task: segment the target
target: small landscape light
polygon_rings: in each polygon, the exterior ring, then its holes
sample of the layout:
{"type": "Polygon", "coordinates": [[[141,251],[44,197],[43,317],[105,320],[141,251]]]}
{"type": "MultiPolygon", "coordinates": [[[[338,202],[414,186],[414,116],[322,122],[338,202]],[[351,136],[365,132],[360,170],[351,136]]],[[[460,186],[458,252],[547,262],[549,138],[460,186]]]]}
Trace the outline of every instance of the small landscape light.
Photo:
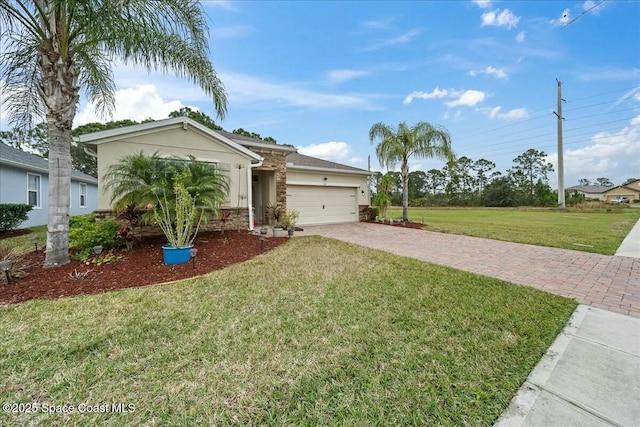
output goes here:
{"type": "Polygon", "coordinates": [[[8,285],[11,281],[9,272],[14,261],[10,260],[2,260],[4,261],[0,261],[0,268],[4,271],[6,278],[7,283],[8,285]]]}
{"type": "Polygon", "coordinates": [[[196,258],[198,251],[199,250],[195,248],[191,248],[190,251],[190,256],[192,260],[193,265],[193,269],[197,268],[196,267],[196,258]]]}
{"type": "Polygon", "coordinates": [[[38,247],[39,237],[37,236],[30,238],[30,240],[34,245],[36,254],[38,251],[38,247]]]}
{"type": "Polygon", "coordinates": [[[101,254],[103,250],[103,246],[99,245],[93,247],[93,251],[96,256],[96,259],[99,259],[101,254]]]}

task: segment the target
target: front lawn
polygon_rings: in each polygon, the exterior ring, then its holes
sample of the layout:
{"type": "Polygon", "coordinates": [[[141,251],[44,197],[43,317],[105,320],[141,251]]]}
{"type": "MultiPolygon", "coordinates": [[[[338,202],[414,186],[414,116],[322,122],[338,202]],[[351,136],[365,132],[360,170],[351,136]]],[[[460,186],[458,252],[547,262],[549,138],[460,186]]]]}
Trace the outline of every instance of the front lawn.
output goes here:
{"type": "MultiPolygon", "coordinates": [[[[613,255],[640,217],[640,209],[614,207],[606,209],[580,210],[570,209],[563,211],[555,209],[470,208],[439,209],[435,208],[409,208],[409,217],[411,221],[424,222],[426,230],[432,231],[459,234],[490,239],[584,251],[609,255],[613,255]]],[[[387,217],[392,218],[402,218],[402,208],[393,208],[388,210],[387,217]]]]}
{"type": "Polygon", "coordinates": [[[4,403],[40,403],[38,413],[0,413],[0,425],[54,424],[95,425],[458,425],[491,426],[568,320],[577,302],[529,288],[319,237],[298,237],[262,256],[197,279],[164,285],[55,300],[38,300],[0,308],[0,386],[4,403]],[[78,413],[82,410],[121,403],[132,412],[78,413]],[[44,413],[42,405],[73,405],[74,413],[44,413]]]}

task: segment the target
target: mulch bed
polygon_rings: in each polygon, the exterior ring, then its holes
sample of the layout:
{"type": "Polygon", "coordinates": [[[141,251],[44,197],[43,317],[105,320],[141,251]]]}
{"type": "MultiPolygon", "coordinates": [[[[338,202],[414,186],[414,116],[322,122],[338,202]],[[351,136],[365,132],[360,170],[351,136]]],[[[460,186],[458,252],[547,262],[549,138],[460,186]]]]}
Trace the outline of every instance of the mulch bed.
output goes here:
{"type": "Polygon", "coordinates": [[[0,240],[16,237],[29,234],[33,232],[29,229],[17,229],[15,230],[0,231],[0,240]]]}
{"type": "Polygon", "coordinates": [[[401,222],[387,221],[383,222],[372,220],[367,220],[369,221],[364,221],[366,222],[374,224],[378,224],[383,225],[400,227],[416,229],[423,229],[423,228],[425,224],[409,221],[404,222],[400,221],[401,222]]]}
{"type": "Polygon", "coordinates": [[[164,236],[145,237],[130,250],[118,249],[103,252],[102,258],[111,255],[122,258],[105,264],[97,265],[93,262],[86,263],[78,260],[73,260],[67,265],[43,269],[44,255],[42,251],[30,253],[24,257],[32,264],[28,270],[29,276],[13,280],[8,286],[4,277],[0,277],[0,304],[11,304],[38,298],[58,298],[84,294],[93,294],[125,288],[143,286],[188,278],[220,269],[232,264],[245,261],[287,242],[288,238],[276,238],[268,237],[261,242],[260,237],[246,232],[227,231],[223,232],[199,232],[193,246],[198,249],[194,267],[192,262],[179,265],[169,266],[164,264],[161,246],[167,241],[164,236]]]}

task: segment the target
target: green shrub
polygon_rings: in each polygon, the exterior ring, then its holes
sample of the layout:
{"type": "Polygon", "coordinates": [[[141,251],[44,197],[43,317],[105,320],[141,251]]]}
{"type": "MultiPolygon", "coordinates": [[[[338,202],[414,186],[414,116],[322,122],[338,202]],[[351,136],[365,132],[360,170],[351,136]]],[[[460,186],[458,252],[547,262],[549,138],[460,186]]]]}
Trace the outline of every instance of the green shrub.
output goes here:
{"type": "Polygon", "coordinates": [[[368,220],[374,220],[378,217],[379,213],[379,208],[377,207],[371,206],[367,208],[367,216],[368,220]]]}
{"type": "Polygon", "coordinates": [[[86,215],[80,215],[71,217],[69,221],[69,242],[70,248],[80,251],[90,251],[95,246],[99,245],[106,249],[115,247],[121,244],[121,240],[118,238],[117,233],[120,229],[120,225],[114,221],[109,219],[105,220],[97,220],[94,214],[88,214],[86,215]]]}
{"type": "Polygon", "coordinates": [[[33,208],[33,206],[26,204],[0,204],[0,230],[5,231],[13,229],[28,219],[28,214],[33,208]]]}

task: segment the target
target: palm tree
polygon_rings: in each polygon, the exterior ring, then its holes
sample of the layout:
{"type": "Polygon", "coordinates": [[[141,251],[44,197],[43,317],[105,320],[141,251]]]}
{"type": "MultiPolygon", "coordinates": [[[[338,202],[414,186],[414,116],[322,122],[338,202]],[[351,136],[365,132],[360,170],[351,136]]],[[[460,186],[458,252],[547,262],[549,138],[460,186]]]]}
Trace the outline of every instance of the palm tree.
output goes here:
{"type": "MultiPolygon", "coordinates": [[[[181,182],[189,194],[193,198],[198,209],[211,215],[218,215],[220,206],[225,203],[229,188],[229,181],[227,176],[221,171],[208,163],[200,161],[191,155],[186,158],[176,157],[163,158],[156,152],[148,157],[142,151],[122,157],[119,161],[109,166],[104,178],[104,189],[113,191],[110,201],[115,211],[120,211],[130,206],[143,207],[149,204],[156,205],[158,200],[167,201],[170,206],[175,200],[174,185],[177,177],[181,176],[181,182]]],[[[146,211],[141,218],[143,222],[150,223],[153,215],[150,211],[146,211]]]]}
{"type": "Polygon", "coordinates": [[[373,125],[369,132],[370,140],[373,144],[377,138],[381,140],[376,147],[376,155],[382,166],[392,170],[400,162],[403,187],[403,220],[408,222],[408,197],[409,159],[413,156],[419,158],[435,158],[447,160],[456,158],[451,146],[451,138],[447,130],[441,127],[432,125],[427,122],[419,122],[411,128],[404,122],[399,124],[397,129],[384,123],[378,122],[373,125]]]}
{"type": "Polygon", "coordinates": [[[377,192],[375,196],[374,195],[373,205],[379,207],[379,213],[381,218],[386,219],[386,212],[388,208],[391,204],[390,196],[389,194],[393,185],[391,175],[388,171],[386,174],[380,176],[377,188],[377,192]]]}
{"type": "Polygon", "coordinates": [[[70,197],[71,149],[71,130],[82,88],[89,101],[94,102],[98,112],[104,115],[113,112],[115,103],[114,92],[115,88],[112,70],[113,60],[119,59],[128,64],[140,65],[149,70],[163,70],[191,80],[212,97],[218,117],[223,118],[226,110],[226,93],[208,56],[207,26],[202,8],[197,0],[0,0],[0,20],[3,30],[3,52],[0,56],[0,79],[5,82],[6,103],[10,113],[9,120],[19,128],[29,129],[32,123],[46,119],[49,147],[49,190],[47,244],[45,267],[69,263],[68,244],[68,221],[70,197]]]}

